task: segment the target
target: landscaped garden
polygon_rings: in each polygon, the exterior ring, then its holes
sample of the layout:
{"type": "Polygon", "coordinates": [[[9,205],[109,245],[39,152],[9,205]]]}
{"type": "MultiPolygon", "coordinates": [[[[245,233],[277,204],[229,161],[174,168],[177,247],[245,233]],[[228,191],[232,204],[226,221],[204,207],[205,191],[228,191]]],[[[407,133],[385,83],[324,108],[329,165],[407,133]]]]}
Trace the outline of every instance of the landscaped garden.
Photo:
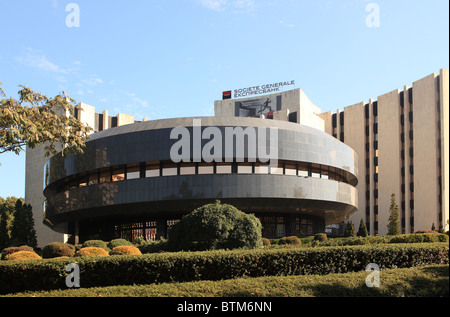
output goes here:
{"type": "Polygon", "coordinates": [[[169,240],[131,242],[121,239],[109,241],[89,240],[80,245],[51,243],[38,252],[27,246],[7,248],[3,250],[0,265],[0,294],[26,296],[449,296],[448,259],[449,239],[447,234],[429,233],[373,237],[328,238],[323,234],[318,234],[313,237],[302,239],[295,237],[268,240],[261,237],[260,223],[253,216],[243,214],[231,206],[215,203],[198,209],[175,225],[171,231],[169,240]],[[65,281],[68,275],[67,264],[75,263],[79,268],[80,288],[69,289],[65,281]],[[366,269],[368,264],[375,264],[380,270],[381,287],[368,287],[365,282],[369,273],[366,269]],[[186,232],[186,228],[197,228],[186,232]]]}

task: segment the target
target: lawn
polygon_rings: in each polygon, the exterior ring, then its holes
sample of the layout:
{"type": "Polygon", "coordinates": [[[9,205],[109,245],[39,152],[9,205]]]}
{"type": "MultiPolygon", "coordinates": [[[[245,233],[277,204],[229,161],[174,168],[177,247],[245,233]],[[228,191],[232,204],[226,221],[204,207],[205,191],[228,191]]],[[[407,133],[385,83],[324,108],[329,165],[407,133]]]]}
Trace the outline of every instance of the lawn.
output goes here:
{"type": "Polygon", "coordinates": [[[202,281],[178,283],[170,283],[124,286],[119,286],[84,288],[9,294],[4,296],[35,297],[368,297],[430,297],[449,297],[449,265],[428,265],[421,267],[405,268],[384,270],[380,272],[380,287],[367,287],[365,282],[369,272],[360,272],[320,275],[287,276],[248,278],[241,278],[217,281],[202,281]]]}

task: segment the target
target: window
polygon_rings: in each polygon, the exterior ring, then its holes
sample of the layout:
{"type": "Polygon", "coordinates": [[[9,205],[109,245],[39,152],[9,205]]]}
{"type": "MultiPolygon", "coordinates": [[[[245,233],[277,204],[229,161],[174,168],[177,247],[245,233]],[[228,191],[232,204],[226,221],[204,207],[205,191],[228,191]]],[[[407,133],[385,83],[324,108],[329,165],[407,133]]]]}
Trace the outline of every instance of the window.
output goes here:
{"type": "Polygon", "coordinates": [[[238,173],[241,174],[251,174],[253,170],[252,165],[252,163],[239,163],[238,168],[238,173]]]}
{"type": "Polygon", "coordinates": [[[255,173],[258,174],[268,174],[269,172],[269,168],[268,164],[255,163],[255,173]]]}
{"type": "Polygon", "coordinates": [[[208,163],[199,163],[198,168],[198,174],[213,174],[214,172],[214,166],[212,164],[208,163]]]}
{"type": "Polygon", "coordinates": [[[196,174],[196,170],[195,163],[182,163],[182,165],[180,168],[180,175],[194,175],[196,174]]]}
{"type": "Polygon", "coordinates": [[[88,181],[88,185],[93,185],[98,184],[98,173],[96,172],[92,172],[94,173],[89,173],[88,181]]]}
{"type": "Polygon", "coordinates": [[[228,163],[220,162],[216,164],[216,173],[219,174],[231,174],[232,172],[232,168],[230,163],[228,163]]]}
{"type": "Polygon", "coordinates": [[[156,177],[160,176],[160,166],[159,162],[150,162],[146,164],[146,168],[145,177],[156,177]]]}
{"type": "Polygon", "coordinates": [[[282,175],[283,173],[283,165],[281,164],[276,165],[278,166],[270,166],[270,174],[277,175],[282,175]]]}
{"type": "Polygon", "coordinates": [[[162,172],[162,176],[174,176],[178,174],[178,169],[176,164],[174,163],[167,163],[169,164],[164,164],[163,167],[162,172]]]}
{"type": "Polygon", "coordinates": [[[126,176],[127,180],[135,179],[140,178],[140,169],[139,164],[133,164],[128,166],[127,167],[127,174],[126,176]]]}
{"type": "Polygon", "coordinates": [[[104,183],[111,182],[111,174],[110,170],[108,170],[100,172],[99,177],[99,183],[104,183]]]}
{"type": "Polygon", "coordinates": [[[285,166],[285,175],[295,175],[293,176],[297,175],[297,168],[296,164],[294,164],[286,163],[285,166]]]}
{"type": "Polygon", "coordinates": [[[113,170],[112,176],[112,180],[113,182],[125,180],[125,170],[124,168],[121,168],[113,170]]]}

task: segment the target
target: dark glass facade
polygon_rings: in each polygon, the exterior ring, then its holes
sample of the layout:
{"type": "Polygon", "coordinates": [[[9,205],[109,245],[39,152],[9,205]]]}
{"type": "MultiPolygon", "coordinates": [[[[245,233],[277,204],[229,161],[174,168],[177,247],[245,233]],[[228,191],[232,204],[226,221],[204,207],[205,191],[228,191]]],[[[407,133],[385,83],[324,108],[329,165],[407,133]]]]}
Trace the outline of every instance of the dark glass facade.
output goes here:
{"type": "MultiPolygon", "coordinates": [[[[49,160],[44,172],[44,193],[46,197],[44,222],[58,231],[78,236],[81,241],[95,238],[106,240],[119,237],[131,240],[136,238],[153,239],[168,235],[171,225],[185,214],[202,205],[219,200],[224,203],[229,203],[246,212],[255,214],[263,223],[263,236],[273,238],[288,235],[307,236],[324,231],[325,225],[341,222],[357,211],[357,157],[352,149],[323,132],[304,126],[287,122],[246,118],[228,118],[206,117],[201,119],[201,131],[209,127],[216,127],[225,135],[225,127],[277,128],[277,138],[266,141],[277,146],[277,171],[273,170],[267,163],[245,157],[223,157],[212,162],[188,160],[175,163],[170,156],[170,151],[176,140],[170,138],[171,131],[178,126],[186,127],[194,139],[192,118],[171,119],[145,122],[118,127],[94,134],[86,144],[85,153],[81,155],[70,155],[65,158],[57,154],[49,160]]],[[[201,140],[202,147],[210,140],[201,140]]]]}

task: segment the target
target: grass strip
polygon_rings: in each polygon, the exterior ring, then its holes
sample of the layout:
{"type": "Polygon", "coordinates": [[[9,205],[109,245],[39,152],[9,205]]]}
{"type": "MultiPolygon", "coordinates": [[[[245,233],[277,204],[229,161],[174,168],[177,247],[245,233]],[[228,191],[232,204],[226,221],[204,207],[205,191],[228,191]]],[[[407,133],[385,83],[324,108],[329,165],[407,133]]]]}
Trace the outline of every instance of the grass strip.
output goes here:
{"type": "Polygon", "coordinates": [[[380,287],[367,287],[365,282],[369,272],[337,273],[324,275],[286,276],[250,278],[241,278],[217,281],[204,281],[123,286],[96,287],[10,294],[4,296],[33,297],[379,297],[449,297],[449,265],[429,265],[420,267],[382,270],[380,273],[380,287]]]}

